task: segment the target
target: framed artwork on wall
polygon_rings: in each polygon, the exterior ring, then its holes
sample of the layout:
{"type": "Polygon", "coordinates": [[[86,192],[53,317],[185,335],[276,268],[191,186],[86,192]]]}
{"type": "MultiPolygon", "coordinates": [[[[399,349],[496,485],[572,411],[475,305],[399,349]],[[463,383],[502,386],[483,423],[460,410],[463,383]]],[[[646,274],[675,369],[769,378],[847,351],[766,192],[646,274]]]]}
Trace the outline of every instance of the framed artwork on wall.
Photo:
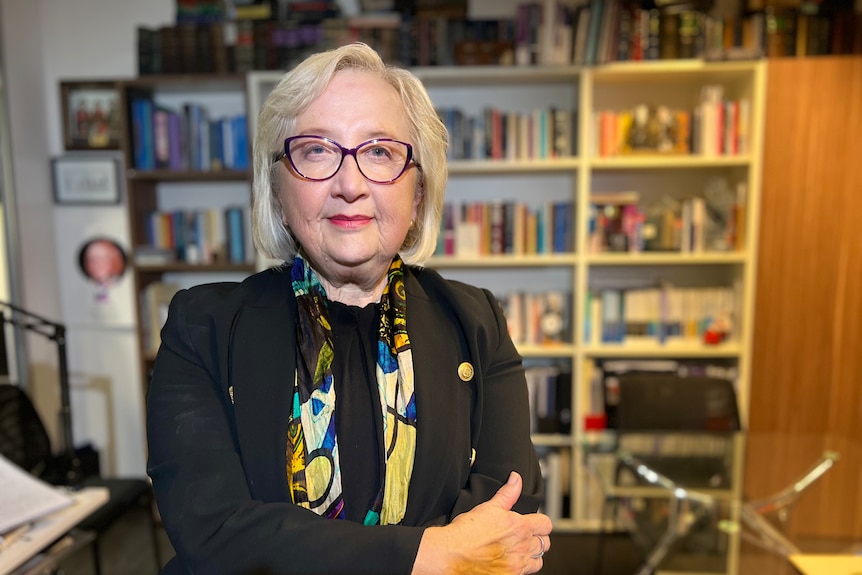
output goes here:
{"type": "Polygon", "coordinates": [[[60,81],[61,115],[63,119],[64,146],[66,150],[94,150],[119,149],[120,139],[120,104],[118,87],[114,81],[60,81]]]}
{"type": "Polygon", "coordinates": [[[89,205],[118,204],[120,200],[119,158],[112,156],[103,156],[81,155],[57,157],[51,160],[54,199],[56,204],[72,204],[89,205]]]}

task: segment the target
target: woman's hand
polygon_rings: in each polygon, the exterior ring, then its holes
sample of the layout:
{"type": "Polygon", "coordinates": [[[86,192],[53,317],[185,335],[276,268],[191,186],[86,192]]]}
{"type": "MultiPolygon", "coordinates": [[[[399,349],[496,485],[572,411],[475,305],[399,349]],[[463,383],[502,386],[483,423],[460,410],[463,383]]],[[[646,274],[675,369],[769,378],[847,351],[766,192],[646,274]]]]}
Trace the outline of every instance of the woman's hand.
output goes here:
{"type": "Polygon", "coordinates": [[[416,575],[457,574],[524,574],[539,572],[543,565],[541,554],[550,548],[551,519],[541,513],[523,515],[510,511],[522,491],[522,480],[519,474],[512,472],[508,480],[490,500],[457,517],[446,527],[430,527],[424,532],[412,573],[416,575]]]}

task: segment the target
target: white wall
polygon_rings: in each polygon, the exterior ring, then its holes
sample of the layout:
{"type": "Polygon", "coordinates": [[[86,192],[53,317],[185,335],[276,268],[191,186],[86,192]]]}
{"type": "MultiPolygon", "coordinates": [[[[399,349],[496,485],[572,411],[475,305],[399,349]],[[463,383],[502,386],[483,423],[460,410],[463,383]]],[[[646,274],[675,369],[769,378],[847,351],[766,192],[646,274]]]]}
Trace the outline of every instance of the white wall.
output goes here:
{"type": "MultiPolygon", "coordinates": [[[[145,472],[145,447],[142,387],[135,336],[131,324],[100,327],[78,321],[70,303],[62,304],[61,291],[70,279],[62,277],[57,254],[64,245],[68,218],[80,217],[81,208],[57,207],[53,204],[49,166],[50,158],[63,154],[58,82],[62,79],[126,78],[136,76],[136,25],[157,26],[173,22],[175,0],[0,0],[0,25],[11,132],[12,158],[23,270],[20,279],[24,307],[50,318],[59,318],[68,323],[68,348],[73,390],[72,397],[75,443],[91,441],[102,451],[103,473],[121,476],[140,475],[145,472]]],[[[34,335],[28,338],[30,365],[30,390],[38,402],[47,424],[54,427],[52,414],[56,412],[56,351],[52,345],[34,335]]],[[[100,216],[125,225],[124,207],[102,209],[100,216]]]]}

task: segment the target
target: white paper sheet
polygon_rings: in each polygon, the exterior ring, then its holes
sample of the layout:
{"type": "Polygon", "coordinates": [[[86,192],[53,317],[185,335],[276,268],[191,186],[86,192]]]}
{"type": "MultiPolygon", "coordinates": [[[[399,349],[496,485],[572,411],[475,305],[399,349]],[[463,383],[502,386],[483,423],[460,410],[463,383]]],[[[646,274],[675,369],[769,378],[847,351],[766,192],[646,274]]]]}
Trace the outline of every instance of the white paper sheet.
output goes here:
{"type": "Polygon", "coordinates": [[[57,488],[31,475],[0,455],[0,535],[20,525],[31,522],[43,516],[63,508],[73,503],[73,499],[57,488]]]}

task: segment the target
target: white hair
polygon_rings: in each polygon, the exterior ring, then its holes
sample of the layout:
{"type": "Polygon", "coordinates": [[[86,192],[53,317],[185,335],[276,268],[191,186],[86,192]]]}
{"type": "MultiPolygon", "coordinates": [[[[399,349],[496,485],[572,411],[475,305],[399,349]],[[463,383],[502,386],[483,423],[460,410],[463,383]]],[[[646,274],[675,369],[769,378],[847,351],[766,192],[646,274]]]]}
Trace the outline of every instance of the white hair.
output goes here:
{"type": "Polygon", "coordinates": [[[374,74],[397,90],[408,116],[411,142],[414,148],[414,158],[419,167],[416,193],[421,195],[416,218],[401,247],[400,254],[406,264],[422,265],[435,251],[448,175],[447,156],[448,134],[420,80],[407,70],[386,65],[373,49],[363,43],[354,43],[310,56],[283,77],[268,96],[259,113],[257,123],[258,128],[253,147],[253,164],[254,174],[252,212],[252,234],[255,246],[266,257],[290,262],[297,252],[296,240],[282,222],[275,160],[283,151],[284,140],[294,133],[297,118],[326,88],[336,72],[343,70],[357,70],[374,74]]]}

